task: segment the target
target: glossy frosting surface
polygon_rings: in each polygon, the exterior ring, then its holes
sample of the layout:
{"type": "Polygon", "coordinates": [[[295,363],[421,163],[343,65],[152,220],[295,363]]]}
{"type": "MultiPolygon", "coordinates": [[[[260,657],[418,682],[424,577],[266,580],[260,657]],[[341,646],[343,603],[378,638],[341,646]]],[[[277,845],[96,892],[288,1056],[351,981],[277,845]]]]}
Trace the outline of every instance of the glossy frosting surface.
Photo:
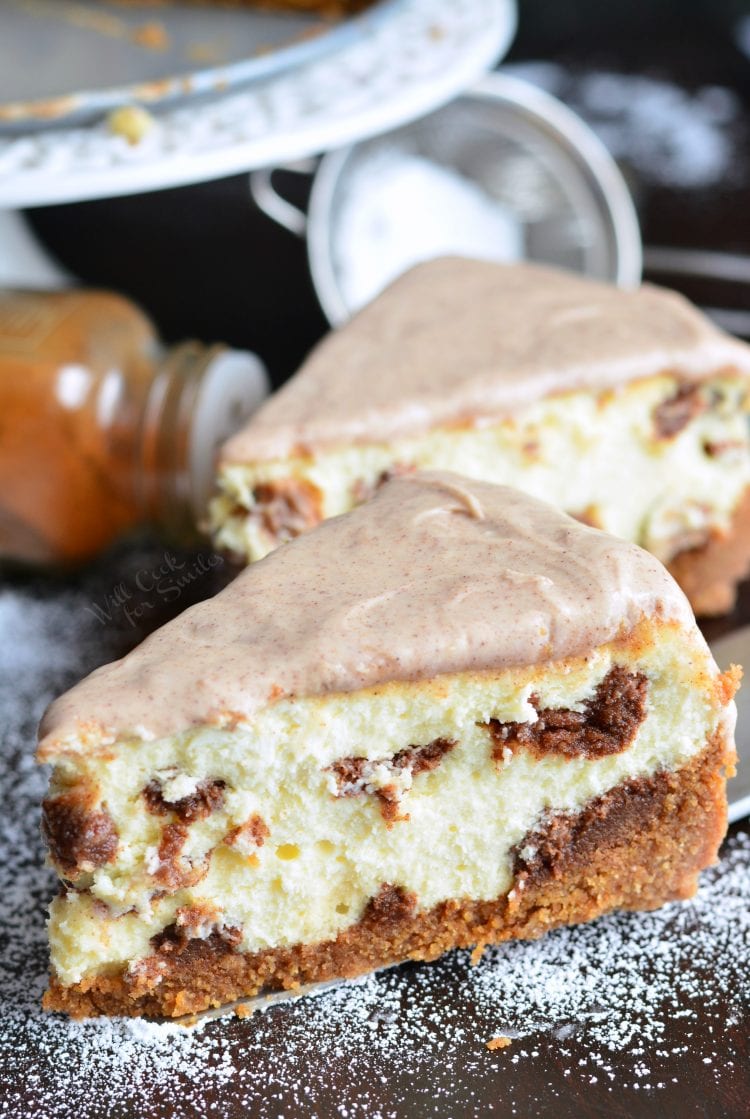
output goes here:
{"type": "Polygon", "coordinates": [[[727,336],[679,294],[648,285],[630,292],[549,268],[525,264],[505,265],[455,258],[443,258],[413,268],[343,327],[329,334],[312,353],[295,377],[267,402],[222,450],[223,462],[247,462],[298,455],[341,444],[389,441],[445,424],[497,419],[546,395],[578,388],[605,389],[642,376],[673,370],[688,379],[699,378],[731,365],[750,375],[750,347],[727,336]]]}
{"type": "Polygon", "coordinates": [[[356,690],[395,681],[427,679],[441,674],[516,667],[585,654],[656,612],[693,628],[692,613],[682,593],[658,561],[637,547],[590,528],[517,491],[438,472],[399,477],[384,485],[372,501],[292,541],[240,574],[221,594],[186,611],[121,660],[98,670],[51,705],[42,725],[42,756],[54,755],[58,744],[83,732],[93,745],[116,736],[160,737],[201,724],[225,724],[248,718],[274,700],[356,690]]]}

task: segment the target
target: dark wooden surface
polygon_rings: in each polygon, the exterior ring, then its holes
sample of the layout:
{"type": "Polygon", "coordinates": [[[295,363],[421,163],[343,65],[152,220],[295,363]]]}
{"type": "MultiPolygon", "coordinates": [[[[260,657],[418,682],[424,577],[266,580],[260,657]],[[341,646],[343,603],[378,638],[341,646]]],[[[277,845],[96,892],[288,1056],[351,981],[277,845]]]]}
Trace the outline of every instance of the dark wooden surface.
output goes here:
{"type": "MultiPolygon", "coordinates": [[[[713,891],[701,905],[666,910],[664,920],[637,913],[584,929],[585,941],[559,939],[512,946],[501,968],[515,976],[506,996],[474,997],[467,954],[453,954],[434,964],[408,965],[381,976],[366,999],[355,992],[346,1003],[321,1001],[276,1007],[259,1018],[213,1022],[181,1059],[171,1059],[169,1037],[156,1049],[125,1031],[93,1026],[82,1031],[37,1009],[46,970],[44,907],[54,888],[52,876],[43,870],[37,818],[41,784],[28,778],[34,723],[47,698],[99,663],[117,657],[189,604],[219,591],[232,572],[206,562],[210,554],[167,551],[156,541],[123,545],[84,572],[61,579],[17,575],[4,580],[0,617],[16,619],[4,639],[18,641],[27,610],[29,646],[0,656],[0,705],[5,729],[0,750],[0,784],[21,782],[26,794],[6,800],[0,826],[0,890],[10,901],[0,912],[0,1114],[20,1119],[200,1119],[211,1114],[229,1119],[486,1119],[606,1119],[743,1119],[750,1114],[749,1001],[744,967],[750,968],[750,874],[750,841],[718,865],[719,882],[732,875],[733,891],[713,891]],[[586,992],[571,1013],[559,991],[550,1000],[545,983],[559,989],[558,972],[586,992]],[[520,1025],[520,1036],[505,1050],[488,1053],[486,1041],[520,1025]],[[552,964],[536,986],[537,964],[549,954],[552,964]],[[195,575],[177,595],[167,588],[192,571],[195,575]],[[10,1005],[21,991],[25,1009],[19,1016],[10,1005]],[[609,989],[608,974],[619,970],[623,978],[609,989]],[[741,906],[731,917],[713,906],[741,906]],[[28,688],[29,709],[18,703],[28,688]],[[602,1030],[595,1025],[602,1014],[609,1024],[602,1030]],[[703,933],[690,939],[696,921],[703,933]]],[[[735,614],[708,627],[714,635],[750,620],[750,584],[735,614]]],[[[730,837],[749,834],[746,820],[730,829],[730,837]]]]}
{"type": "MultiPolygon", "coordinates": [[[[118,1117],[147,1115],[350,1116],[539,1117],[621,1116],[636,1119],[739,1119],[750,1114],[749,998],[744,984],[727,991],[727,1002],[744,1009],[734,1016],[694,1006],[697,1018],[670,1020],[662,1056],[648,1055],[661,1088],[641,1089],[614,1053],[615,1087],[602,1075],[593,1083],[586,1071],[592,1043],[585,1034],[571,1038],[565,1062],[554,1047],[541,1045],[538,1059],[479,1061],[481,1029],[458,992],[458,980],[448,964],[441,972],[442,999],[467,1026],[463,1040],[455,1033],[449,1060],[437,1033],[426,1043],[422,1062],[402,1059],[398,1049],[348,1054],[345,1036],[338,1058],[312,1045],[305,1051],[307,1095],[278,1083],[291,1029],[301,1011],[281,1008],[264,1020],[265,1056],[250,1046],[253,1022],[232,1022],[215,1027],[227,1036],[239,1067],[244,1059],[258,1086],[255,1094],[242,1093],[240,1072],[178,1107],[179,1077],[172,1090],[146,1083],[139,1099],[117,1100],[111,1093],[82,1095],[68,1114],[118,1117]],[[698,1056],[710,1043],[724,1059],[706,1065],[698,1056]]],[[[134,296],[155,316],[166,338],[220,338],[259,350],[279,383],[285,378],[325,327],[307,273],[304,246],[252,210],[244,176],[204,186],[141,197],[35,211],[30,220],[62,261],[86,282],[114,286],[134,296]]],[[[670,0],[560,3],[556,0],[522,0],[521,29],[511,60],[556,60],[573,79],[596,70],[614,70],[667,79],[690,91],[715,85],[729,88],[744,108],[732,132],[732,174],[701,189],[664,186],[624,157],[624,166],[635,192],[646,241],[750,252],[750,153],[746,117],[750,102],[750,60],[736,47],[737,22],[750,8],[741,2],[670,0]]],[[[125,549],[74,579],[40,582],[28,576],[8,576],[4,587],[51,603],[77,586],[97,600],[121,579],[131,583],[144,560],[142,551],[125,549]]],[[[196,583],[172,605],[148,594],[138,626],[132,627],[119,610],[109,622],[101,656],[114,656],[191,599],[214,592],[224,576],[220,571],[196,583]]],[[[0,1082],[7,1086],[33,1073],[49,1080],[57,1074],[50,1053],[31,1049],[0,1054],[0,1082]]],[[[750,308],[748,289],[698,286],[689,292],[707,303],[750,308]]],[[[710,625],[710,637],[750,617],[750,592],[746,591],[735,617],[710,625]]],[[[45,1115],[44,1098],[28,1079],[25,1114],[45,1115]]],[[[422,989],[416,979],[406,985],[404,1008],[422,989]]],[[[42,917],[37,911],[30,919],[38,938],[42,917]]],[[[727,947],[717,938],[716,967],[727,947]]]]}

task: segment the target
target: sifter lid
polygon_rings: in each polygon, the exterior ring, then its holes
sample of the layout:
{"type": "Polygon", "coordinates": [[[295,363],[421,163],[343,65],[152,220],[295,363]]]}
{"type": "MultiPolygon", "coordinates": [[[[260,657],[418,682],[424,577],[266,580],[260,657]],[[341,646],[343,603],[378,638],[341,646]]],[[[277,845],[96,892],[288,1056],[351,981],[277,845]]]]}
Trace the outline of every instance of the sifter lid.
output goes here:
{"type": "Polygon", "coordinates": [[[422,259],[453,253],[503,261],[522,259],[555,265],[622,286],[635,286],[641,281],[641,239],[635,210],[624,179],[611,156],[588,126],[554,97],[519,79],[495,72],[446,107],[398,130],[323,157],[313,183],[307,226],[310,266],[319,299],[331,323],[342,323],[405,269],[422,259]]]}

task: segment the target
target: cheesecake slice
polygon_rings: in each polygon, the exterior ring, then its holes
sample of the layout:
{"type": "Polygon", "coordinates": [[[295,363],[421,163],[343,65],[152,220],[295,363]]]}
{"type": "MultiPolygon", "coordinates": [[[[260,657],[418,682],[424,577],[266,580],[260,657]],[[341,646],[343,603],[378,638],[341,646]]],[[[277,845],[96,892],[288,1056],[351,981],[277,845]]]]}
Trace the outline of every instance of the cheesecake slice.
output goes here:
{"type": "Polygon", "coordinates": [[[592,525],[642,545],[670,567],[699,614],[720,613],[732,608],[736,584],[750,564],[750,447],[747,421],[750,348],[720,331],[680,296],[648,285],[630,292],[543,267],[442,258],[411,270],[343,328],[329,335],[287,385],[263,406],[223,449],[210,524],[218,547],[250,562],[325,518],[351,510],[393,475],[421,469],[448,469],[476,479],[516,486],[592,525]]]}
{"type": "Polygon", "coordinates": [[[73,1014],[182,1015],[265,991],[356,974],[405,959],[429,960],[454,947],[538,936],[557,925],[585,921],[616,908],[644,909],[693,894],[699,870],[714,860],[726,824],[725,772],[733,760],[734,693],[739,670],[720,675],[679,587],[654,557],[514,490],[438,472],[392,479],[364,506],[295,540],[244,572],[216,598],[187,610],[122,660],[99,669],[52,705],[43,722],[39,758],[54,766],[42,827],[61,885],[49,917],[52,975],[44,1006],[73,1014]]]}

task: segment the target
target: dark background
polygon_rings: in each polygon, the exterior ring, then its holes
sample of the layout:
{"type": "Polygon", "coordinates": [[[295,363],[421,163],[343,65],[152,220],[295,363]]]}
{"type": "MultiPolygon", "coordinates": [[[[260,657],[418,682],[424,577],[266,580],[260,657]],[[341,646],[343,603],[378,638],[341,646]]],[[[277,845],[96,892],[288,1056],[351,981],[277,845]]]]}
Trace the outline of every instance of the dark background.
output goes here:
{"type": "MultiPolygon", "coordinates": [[[[168,342],[191,336],[206,341],[220,340],[257,351],[269,366],[276,384],[290,374],[326,327],[309,278],[304,243],[280,229],[254,207],[249,195],[245,174],[210,183],[140,196],[38,209],[28,215],[38,234],[63,264],[86,284],[114,287],[136,298],[153,316],[168,342]]],[[[636,200],[645,242],[750,252],[750,58],[737,46],[736,33],[743,16],[750,16],[750,4],[741,0],[572,0],[520,0],[519,32],[506,64],[543,60],[561,63],[569,76],[569,89],[562,94],[577,108],[576,83],[593,71],[612,71],[669,80],[692,92],[715,86],[729,88],[742,103],[742,115],[732,124],[733,166],[722,183],[684,189],[657,181],[641,166],[633,166],[625,155],[620,161],[636,200]]],[[[707,296],[700,284],[682,282],[686,292],[701,301],[732,307],[750,307],[748,289],[726,288],[707,296]]],[[[281,186],[304,201],[305,186],[296,175],[281,186]]]]}

